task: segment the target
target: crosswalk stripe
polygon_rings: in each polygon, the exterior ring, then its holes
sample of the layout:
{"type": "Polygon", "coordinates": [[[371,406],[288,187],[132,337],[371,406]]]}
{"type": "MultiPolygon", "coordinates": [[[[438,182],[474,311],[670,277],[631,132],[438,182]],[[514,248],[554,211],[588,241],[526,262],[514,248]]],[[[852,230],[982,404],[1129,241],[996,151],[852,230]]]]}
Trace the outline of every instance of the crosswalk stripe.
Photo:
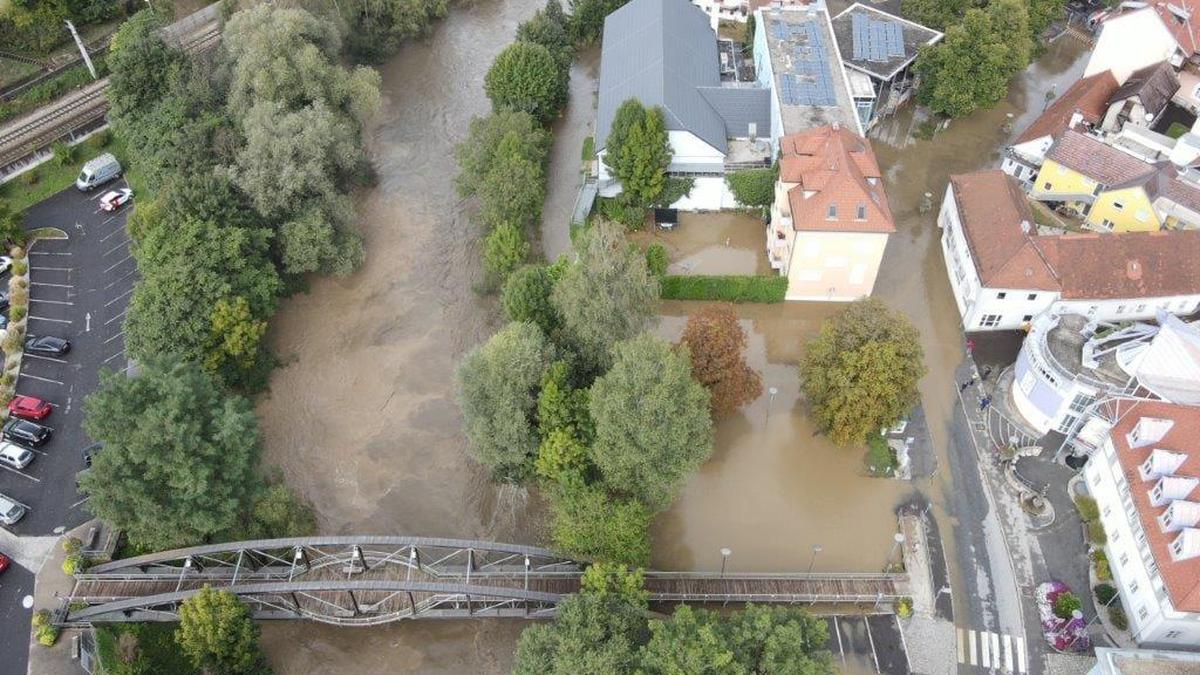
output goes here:
{"type": "Polygon", "coordinates": [[[970,665],[974,666],[978,664],[976,648],[977,638],[976,631],[972,630],[969,633],[970,659],[970,665]]]}
{"type": "Polygon", "coordinates": [[[986,668],[991,667],[991,658],[990,660],[991,648],[990,633],[984,632],[980,634],[981,646],[981,665],[986,668]]]}
{"type": "Polygon", "coordinates": [[[990,632],[989,634],[992,644],[992,668],[999,668],[1001,660],[1000,645],[999,634],[990,632]]]}
{"type": "Polygon", "coordinates": [[[1026,646],[1024,636],[1017,636],[1016,639],[1017,663],[1018,673],[1027,673],[1026,651],[1025,650],[1026,646]]]}
{"type": "Polygon", "coordinates": [[[957,647],[958,663],[965,663],[965,630],[961,628],[957,628],[957,647]]]}
{"type": "Polygon", "coordinates": [[[1012,641],[1010,635],[1005,634],[1003,637],[1004,670],[1008,672],[1013,672],[1013,666],[1012,641]]]}

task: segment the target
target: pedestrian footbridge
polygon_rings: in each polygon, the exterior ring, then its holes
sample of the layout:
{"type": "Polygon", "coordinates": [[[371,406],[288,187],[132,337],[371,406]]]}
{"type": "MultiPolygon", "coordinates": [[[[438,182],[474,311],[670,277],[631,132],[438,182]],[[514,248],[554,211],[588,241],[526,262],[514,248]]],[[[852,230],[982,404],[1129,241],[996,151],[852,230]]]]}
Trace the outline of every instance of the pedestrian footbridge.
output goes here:
{"type": "MultiPolygon", "coordinates": [[[[543,618],[553,615],[559,602],[579,589],[583,565],[539,547],[482,541],[394,536],[330,536],[249,541],[185,548],[100,564],[76,576],[73,590],[56,616],[57,623],[70,626],[109,622],[178,620],[178,605],[206,586],[231,591],[249,605],[256,619],[304,619],[339,625],[374,625],[403,619],[498,617],[543,618]]],[[[873,604],[884,610],[909,593],[906,574],[761,574],[649,571],[644,576],[651,603],[786,603],[873,604]]]]}

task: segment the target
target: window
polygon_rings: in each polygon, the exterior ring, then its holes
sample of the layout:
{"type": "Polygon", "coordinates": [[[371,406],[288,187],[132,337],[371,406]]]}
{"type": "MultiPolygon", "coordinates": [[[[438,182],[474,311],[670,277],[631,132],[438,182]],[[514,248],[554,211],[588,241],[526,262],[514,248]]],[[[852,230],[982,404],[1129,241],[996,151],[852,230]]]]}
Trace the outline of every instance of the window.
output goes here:
{"type": "Polygon", "coordinates": [[[1099,225],[1101,229],[1111,232],[1114,229],[1115,225],[1111,220],[1104,218],[1099,225]]]}
{"type": "Polygon", "coordinates": [[[857,220],[866,220],[866,208],[865,204],[860,204],[857,206],[856,217],[857,220]]]}
{"type": "Polygon", "coordinates": [[[1027,323],[1031,321],[1033,317],[1033,315],[1024,315],[1022,321],[1022,322],[1027,323]]]}
{"type": "Polygon", "coordinates": [[[1002,317],[1001,315],[986,314],[981,317],[980,323],[980,327],[988,328],[997,326],[1000,322],[1002,317]]]}
{"type": "Polygon", "coordinates": [[[1136,593],[1139,587],[1137,580],[1131,581],[1128,588],[1130,593],[1136,593]]]}
{"type": "Polygon", "coordinates": [[[997,295],[997,299],[1001,299],[1002,300],[1006,298],[1007,294],[1006,292],[998,292],[997,295]]]}
{"type": "Polygon", "coordinates": [[[1045,182],[1042,188],[1046,191],[1050,191],[1052,188],[1052,184],[1049,182],[1045,182]]]}
{"type": "Polygon", "coordinates": [[[1171,640],[1179,638],[1182,634],[1182,631],[1173,630],[1167,632],[1164,636],[1165,639],[1171,640]]]}
{"type": "Polygon", "coordinates": [[[1139,610],[1138,615],[1140,619],[1144,620],[1148,618],[1149,612],[1147,608],[1143,606],[1139,610]]]}
{"type": "Polygon", "coordinates": [[[827,214],[827,219],[837,219],[837,209],[836,204],[829,204],[827,214]]]}
{"type": "Polygon", "coordinates": [[[1114,209],[1119,210],[1117,211],[1123,210],[1124,205],[1120,202],[1114,201],[1112,205],[1114,209]]]}
{"type": "Polygon", "coordinates": [[[1027,299],[1028,301],[1032,301],[1036,300],[1038,296],[1037,295],[1036,293],[1032,293],[1027,295],[1027,299]]]}
{"type": "Polygon", "coordinates": [[[1139,314],[1145,311],[1147,305],[1143,304],[1138,304],[1140,305],[1137,305],[1134,311],[1139,314]]]}
{"type": "Polygon", "coordinates": [[[1129,560],[1129,555],[1127,551],[1120,556],[1120,564],[1122,568],[1127,564],[1129,560]]]}
{"type": "Polygon", "coordinates": [[[1172,542],[1171,547],[1176,558],[1183,553],[1183,543],[1182,536],[1178,537],[1172,542]]]}
{"type": "Polygon", "coordinates": [[[1104,517],[1108,517],[1111,513],[1112,508],[1111,505],[1105,507],[1103,511],[1103,515],[1104,517]]]}
{"type": "Polygon", "coordinates": [[[1126,306],[1124,305],[1120,305],[1116,308],[1115,313],[1118,314],[1123,314],[1125,311],[1126,306]]]}
{"type": "Polygon", "coordinates": [[[1070,411],[1074,413],[1083,413],[1093,404],[1095,399],[1093,397],[1083,393],[1078,393],[1072,400],[1070,406],[1070,411]]]}

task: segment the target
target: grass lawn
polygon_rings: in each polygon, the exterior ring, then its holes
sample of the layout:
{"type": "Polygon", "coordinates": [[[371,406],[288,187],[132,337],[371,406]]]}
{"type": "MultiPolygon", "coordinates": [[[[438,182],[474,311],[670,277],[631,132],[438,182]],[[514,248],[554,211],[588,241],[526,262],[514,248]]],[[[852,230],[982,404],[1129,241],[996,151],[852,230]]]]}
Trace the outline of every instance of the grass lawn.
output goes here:
{"type": "MultiPolygon", "coordinates": [[[[124,144],[109,133],[101,133],[74,147],[75,157],[72,162],[64,166],[52,159],[0,186],[0,198],[7,202],[14,211],[21,212],[65,189],[72,186],[84,163],[105,151],[112,152],[126,169],[128,168],[128,157],[124,144]],[[108,141],[100,145],[98,139],[102,136],[108,141]]],[[[136,179],[127,173],[126,178],[137,195],[138,189],[136,179]]]]}
{"type": "Polygon", "coordinates": [[[1173,139],[1177,139],[1189,131],[1189,127],[1179,122],[1173,122],[1168,128],[1165,135],[1173,139]]]}
{"type": "Polygon", "coordinates": [[[177,646],[174,640],[174,633],[178,624],[171,622],[148,622],[142,623],[104,624],[96,626],[96,632],[99,656],[105,673],[116,675],[125,672],[170,673],[174,675],[200,675],[199,671],[177,646]],[[123,634],[132,635],[144,665],[143,669],[122,668],[120,641],[123,634]]]}
{"type": "Polygon", "coordinates": [[[878,435],[872,435],[868,440],[867,452],[864,458],[864,466],[869,476],[876,477],[892,477],[899,465],[895,454],[884,438],[878,435]]]}
{"type": "Polygon", "coordinates": [[[0,86],[5,86],[32,75],[36,73],[40,70],[37,66],[23,62],[4,58],[0,58],[0,86]]]}

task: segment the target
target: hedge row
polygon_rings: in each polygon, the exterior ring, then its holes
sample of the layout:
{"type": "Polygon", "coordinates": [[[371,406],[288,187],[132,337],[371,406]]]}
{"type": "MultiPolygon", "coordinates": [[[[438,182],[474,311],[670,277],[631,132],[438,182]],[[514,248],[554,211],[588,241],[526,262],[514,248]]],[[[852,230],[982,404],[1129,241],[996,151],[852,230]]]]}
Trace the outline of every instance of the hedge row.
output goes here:
{"type": "Polygon", "coordinates": [[[683,300],[718,300],[739,303],[749,302],[762,303],[778,303],[784,301],[788,283],[788,278],[780,276],[689,276],[667,275],[662,278],[661,295],[662,299],[683,300]]]}

